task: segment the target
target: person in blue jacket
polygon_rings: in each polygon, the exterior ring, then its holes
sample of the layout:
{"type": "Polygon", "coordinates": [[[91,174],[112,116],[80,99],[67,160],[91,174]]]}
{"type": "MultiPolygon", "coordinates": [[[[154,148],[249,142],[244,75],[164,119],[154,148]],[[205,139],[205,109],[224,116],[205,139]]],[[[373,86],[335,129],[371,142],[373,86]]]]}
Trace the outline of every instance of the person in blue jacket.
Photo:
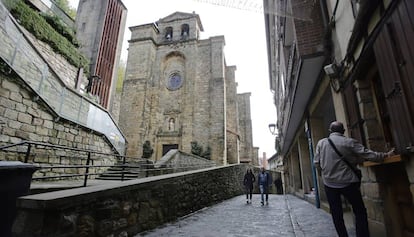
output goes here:
{"type": "Polygon", "coordinates": [[[266,200],[266,204],[268,204],[268,200],[269,184],[271,184],[271,179],[269,173],[265,171],[264,167],[261,167],[260,171],[258,175],[258,184],[261,195],[261,204],[264,205],[264,201],[266,200]]]}

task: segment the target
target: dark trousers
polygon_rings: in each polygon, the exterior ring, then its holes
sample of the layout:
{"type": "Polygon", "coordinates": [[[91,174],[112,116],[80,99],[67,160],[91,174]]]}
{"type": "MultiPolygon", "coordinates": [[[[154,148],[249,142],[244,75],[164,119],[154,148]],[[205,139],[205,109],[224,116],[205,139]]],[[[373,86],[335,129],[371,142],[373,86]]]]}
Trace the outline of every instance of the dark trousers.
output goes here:
{"type": "Polygon", "coordinates": [[[253,187],[252,185],[245,185],[246,193],[246,199],[251,199],[250,200],[252,199],[253,187]],[[250,198],[249,197],[250,194],[250,198]]]}
{"type": "Polygon", "coordinates": [[[330,208],[333,221],[337,232],[339,237],[348,237],[348,234],[345,225],[343,217],[343,212],[342,205],[341,196],[342,194],[351,205],[355,216],[356,234],[357,237],[369,237],[369,233],[366,208],[364,204],[362,198],[358,183],[353,183],[348,186],[344,188],[332,188],[325,186],[325,189],[330,208]]]}

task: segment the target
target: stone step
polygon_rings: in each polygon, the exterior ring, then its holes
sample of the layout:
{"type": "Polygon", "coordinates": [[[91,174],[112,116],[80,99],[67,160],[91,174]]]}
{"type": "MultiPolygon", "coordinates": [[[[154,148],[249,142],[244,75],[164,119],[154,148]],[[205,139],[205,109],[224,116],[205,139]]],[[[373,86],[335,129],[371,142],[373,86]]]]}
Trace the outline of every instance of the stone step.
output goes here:
{"type": "MultiPolygon", "coordinates": [[[[120,167],[116,166],[108,168],[107,171],[99,175],[96,179],[105,180],[122,180],[122,173],[124,173],[124,180],[136,179],[145,174],[145,171],[141,169],[151,168],[152,163],[150,163],[146,161],[142,161],[140,162],[131,162],[126,164],[126,165],[130,165],[135,167],[120,167]]],[[[119,164],[117,165],[121,165],[123,164],[119,164]]]]}
{"type": "MultiPolygon", "coordinates": [[[[121,176],[105,177],[100,176],[100,177],[95,178],[98,180],[122,180],[122,177],[121,176]]],[[[131,180],[139,178],[137,177],[126,177],[124,176],[123,180],[131,180]]]]}
{"type": "MultiPolygon", "coordinates": [[[[114,173],[106,172],[98,175],[101,176],[120,176],[123,174],[121,173],[114,173]]],[[[124,172],[123,175],[126,176],[139,176],[140,173],[136,172],[137,173],[132,173],[124,172]]]]}
{"type": "Polygon", "coordinates": [[[130,168],[126,168],[124,169],[116,167],[110,167],[112,168],[108,168],[107,171],[108,172],[125,172],[138,173],[142,170],[141,169],[137,168],[134,169],[130,168]]]}

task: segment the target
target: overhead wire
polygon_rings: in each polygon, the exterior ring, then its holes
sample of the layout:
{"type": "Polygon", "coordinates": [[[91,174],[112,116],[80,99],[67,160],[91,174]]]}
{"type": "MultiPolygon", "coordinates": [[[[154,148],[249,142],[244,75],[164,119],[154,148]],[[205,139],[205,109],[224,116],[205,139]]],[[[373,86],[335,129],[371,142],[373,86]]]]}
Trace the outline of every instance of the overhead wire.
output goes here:
{"type": "Polygon", "coordinates": [[[277,16],[282,17],[291,18],[304,21],[312,21],[310,16],[313,8],[315,4],[315,0],[304,0],[291,6],[290,11],[294,8],[300,8],[302,12],[294,14],[291,12],[283,11],[275,11],[271,9],[264,9],[261,1],[257,0],[193,0],[193,1],[201,3],[209,4],[218,6],[232,8],[236,9],[249,11],[263,14],[263,13],[277,16]],[[304,5],[311,1],[312,3],[312,7],[302,7],[306,9],[301,8],[301,6],[306,6],[304,5]]]}

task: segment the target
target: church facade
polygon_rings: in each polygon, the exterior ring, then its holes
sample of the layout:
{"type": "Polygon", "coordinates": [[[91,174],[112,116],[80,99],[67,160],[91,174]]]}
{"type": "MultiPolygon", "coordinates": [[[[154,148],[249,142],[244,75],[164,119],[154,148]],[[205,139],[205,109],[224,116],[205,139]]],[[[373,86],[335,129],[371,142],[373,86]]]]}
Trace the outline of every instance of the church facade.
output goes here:
{"type": "Polygon", "coordinates": [[[195,146],[202,150],[201,155],[210,158],[218,164],[240,163],[240,156],[253,158],[252,136],[250,114],[239,115],[240,111],[244,113],[250,110],[250,103],[242,103],[243,108],[238,108],[237,84],[235,80],[236,66],[227,66],[224,53],[225,40],[223,36],[217,36],[206,39],[200,39],[200,34],[203,30],[199,14],[176,12],[154,23],[130,27],[131,35],[129,43],[127,64],[121,99],[119,124],[128,140],[127,156],[141,157],[143,152],[142,147],[145,142],[149,141],[154,151],[151,160],[158,160],[171,149],[177,149],[190,154],[195,146]],[[243,117],[243,125],[247,120],[248,126],[240,126],[240,117],[243,117]],[[240,147],[244,147],[242,152],[247,154],[240,154],[240,147]],[[242,140],[245,144],[241,145],[242,140]]]}

